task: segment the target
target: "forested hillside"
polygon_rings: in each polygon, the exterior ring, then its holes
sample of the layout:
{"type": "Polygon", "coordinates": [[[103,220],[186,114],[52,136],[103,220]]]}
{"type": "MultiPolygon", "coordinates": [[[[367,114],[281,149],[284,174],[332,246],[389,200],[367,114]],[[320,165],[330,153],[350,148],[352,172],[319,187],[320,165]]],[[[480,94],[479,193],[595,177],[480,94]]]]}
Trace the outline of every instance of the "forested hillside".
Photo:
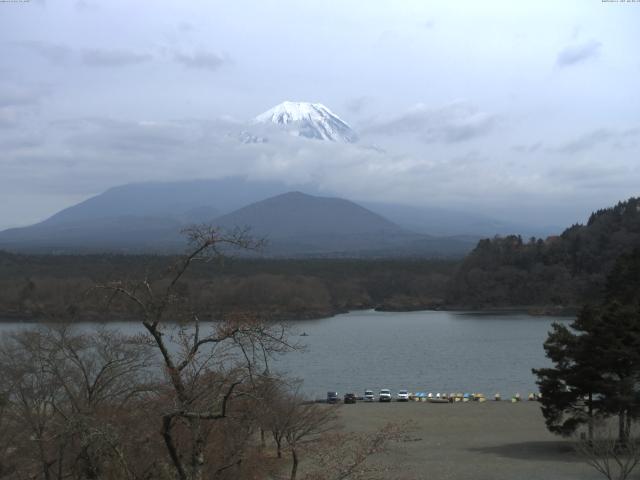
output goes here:
{"type": "MultiPolygon", "coordinates": [[[[590,300],[597,301],[602,298],[605,278],[618,256],[640,246],[640,199],[633,198],[614,207],[594,212],[586,225],[574,225],[555,238],[523,240],[520,236],[497,237],[480,241],[464,261],[411,258],[362,259],[268,259],[229,258],[223,263],[214,262],[195,265],[185,284],[191,303],[214,318],[242,311],[259,312],[274,319],[297,319],[327,316],[350,309],[373,308],[388,310],[406,310],[432,308],[524,308],[541,313],[571,310],[590,300]]],[[[178,258],[173,256],[133,255],[23,255],[0,252],[0,318],[35,317],[75,318],[75,311],[100,316],[99,302],[91,288],[97,283],[119,280],[130,281],[149,278],[151,282],[162,282],[163,274],[178,258]]],[[[129,312],[115,308],[110,311],[125,318],[129,312]]]]}
{"type": "MultiPolygon", "coordinates": [[[[183,287],[193,305],[211,317],[220,318],[232,313],[252,311],[273,319],[298,319],[328,316],[351,309],[378,308],[393,310],[418,309],[442,305],[446,291],[447,282],[457,265],[457,261],[416,259],[269,259],[228,258],[223,262],[202,262],[194,266],[183,287]]],[[[66,319],[81,320],[75,312],[82,312],[84,317],[103,317],[101,294],[91,289],[96,284],[115,281],[132,282],[146,278],[153,284],[162,284],[168,270],[178,257],[142,255],[21,255],[0,252],[0,320],[13,318],[66,319]]],[[[109,313],[111,319],[126,318],[130,313],[126,309],[112,308],[109,313]]]]}
{"type": "Polygon", "coordinates": [[[571,307],[602,297],[606,275],[612,268],[618,256],[640,246],[640,199],[632,198],[613,207],[597,211],[591,215],[586,225],[575,225],[567,229],[559,237],[549,237],[545,240],[532,238],[527,241],[518,236],[497,237],[480,241],[477,246],[467,257],[451,280],[448,298],[448,304],[480,307],[513,306],[571,307]]]}

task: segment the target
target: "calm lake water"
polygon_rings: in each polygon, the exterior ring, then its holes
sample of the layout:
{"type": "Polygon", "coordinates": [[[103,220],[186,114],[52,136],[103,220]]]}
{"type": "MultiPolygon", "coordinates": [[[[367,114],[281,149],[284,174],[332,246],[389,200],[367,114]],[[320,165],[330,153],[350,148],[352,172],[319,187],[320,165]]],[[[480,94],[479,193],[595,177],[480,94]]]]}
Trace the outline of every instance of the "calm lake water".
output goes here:
{"type": "Polygon", "coordinates": [[[279,366],[293,375],[303,378],[305,391],[314,396],[326,396],[326,391],[334,389],[342,394],[350,390],[361,394],[366,387],[376,390],[385,388],[432,392],[482,392],[488,395],[499,392],[505,397],[518,392],[523,395],[537,390],[531,368],[550,365],[543,351],[543,343],[554,321],[571,322],[565,317],[535,317],[524,314],[476,314],[432,311],[392,313],[388,312],[358,311],[321,320],[296,322],[294,329],[309,335],[300,338],[307,346],[305,353],[290,353],[280,361],[279,366]]]}
{"type": "MultiPolygon", "coordinates": [[[[299,321],[292,324],[294,339],[307,346],[303,352],[288,353],[276,360],[274,368],[304,380],[304,390],[308,396],[323,398],[328,390],[336,390],[341,394],[351,390],[361,395],[366,387],[376,390],[384,388],[432,392],[482,392],[490,396],[499,391],[505,398],[518,392],[523,395],[537,390],[531,368],[549,365],[542,346],[553,321],[570,322],[566,317],[535,317],[524,314],[480,314],[430,311],[393,313],[389,312],[358,311],[318,320],[299,321]],[[303,331],[309,336],[299,336],[303,331]]],[[[29,328],[34,324],[0,323],[0,333],[19,328],[29,328]]],[[[116,323],[109,325],[132,333],[141,330],[138,324],[116,323]]]]}

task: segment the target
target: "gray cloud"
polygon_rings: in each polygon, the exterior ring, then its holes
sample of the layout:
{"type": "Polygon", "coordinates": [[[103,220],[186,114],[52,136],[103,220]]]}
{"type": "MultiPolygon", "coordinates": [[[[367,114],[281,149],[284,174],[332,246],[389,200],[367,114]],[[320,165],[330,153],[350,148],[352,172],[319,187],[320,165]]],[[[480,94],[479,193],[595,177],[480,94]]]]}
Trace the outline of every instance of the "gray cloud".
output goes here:
{"type": "Polygon", "coordinates": [[[542,150],[543,146],[542,142],[539,141],[534,143],[528,144],[521,144],[512,146],[512,150],[518,153],[536,153],[542,150]]]}
{"type": "Polygon", "coordinates": [[[82,51],[81,60],[84,65],[102,67],[112,67],[134,65],[146,62],[152,59],[151,55],[121,50],[87,49],[82,51]]]}
{"type": "Polygon", "coordinates": [[[175,61],[189,68],[200,69],[215,71],[229,61],[213,52],[201,52],[191,53],[193,54],[181,53],[174,53],[174,59],[175,61]]]}
{"type": "Polygon", "coordinates": [[[634,172],[626,166],[617,164],[607,165],[599,163],[580,163],[582,164],[563,165],[550,169],[547,174],[557,182],[563,182],[571,185],[589,190],[593,190],[614,189],[623,185],[630,186],[637,185],[637,172],[634,172]]]}
{"type": "Polygon", "coordinates": [[[87,1],[88,0],[76,0],[74,4],[76,11],[80,12],[95,11],[99,9],[98,5],[96,3],[87,1]]]}
{"type": "Polygon", "coordinates": [[[178,23],[178,30],[183,33],[190,33],[196,30],[195,26],[190,22],[185,21],[178,23]]]}
{"type": "Polygon", "coordinates": [[[180,149],[184,149],[196,133],[189,124],[162,122],[134,122],[118,120],[107,118],[89,118],[57,124],[70,129],[65,141],[70,147],[77,149],[95,151],[99,150],[116,155],[151,155],[172,154],[180,149]]]}
{"type": "Polygon", "coordinates": [[[598,55],[602,45],[599,41],[594,40],[590,40],[585,43],[567,46],[559,52],[556,61],[556,65],[563,67],[574,65],[585,61],[598,55]]]}
{"type": "MultiPolygon", "coordinates": [[[[471,195],[479,175],[498,170],[485,168],[492,159],[476,151],[467,151],[448,160],[426,160],[417,153],[402,154],[353,145],[347,145],[316,141],[292,136],[278,129],[269,131],[269,143],[245,144],[238,141],[236,133],[247,126],[225,120],[178,120],[170,122],[138,122],[97,117],[53,122],[47,131],[56,141],[36,150],[13,152],[10,172],[13,177],[25,176],[37,168],[53,190],[56,184],[66,193],[77,193],[93,189],[99,191],[113,185],[134,181],[217,177],[231,175],[248,175],[254,178],[277,179],[290,183],[311,183],[321,190],[335,192],[346,196],[365,198],[394,198],[398,200],[416,200],[415,194],[422,195],[424,185],[428,184],[433,198],[450,196],[454,186],[457,192],[461,189],[471,195]],[[74,174],[73,186],[68,184],[67,177],[72,169],[74,174]],[[396,182],[392,187],[388,178],[394,178],[396,182]]],[[[21,147],[17,138],[14,147],[21,147]]]]}
{"type": "Polygon", "coordinates": [[[9,150],[15,151],[16,150],[21,150],[33,148],[43,145],[44,139],[40,136],[36,136],[23,135],[5,139],[0,139],[0,146],[5,152],[9,150]]]}
{"type": "Polygon", "coordinates": [[[0,129],[9,129],[17,127],[19,124],[19,116],[15,110],[10,108],[0,108],[0,129]]]}
{"type": "Polygon", "coordinates": [[[63,64],[69,60],[72,55],[73,51],[70,47],[63,45],[38,41],[21,41],[19,42],[14,42],[14,45],[24,48],[32,52],[54,64],[63,64]]]}
{"type": "Polygon", "coordinates": [[[370,106],[373,101],[373,98],[368,96],[361,96],[350,99],[346,102],[345,106],[350,113],[357,114],[361,113],[370,106]]]}
{"type": "MultiPolygon", "coordinates": [[[[234,134],[249,126],[224,119],[211,120],[187,119],[168,121],[135,121],[93,117],[51,122],[45,130],[47,137],[45,143],[40,145],[37,136],[17,135],[5,143],[12,148],[3,159],[3,174],[0,185],[5,189],[28,182],[37,192],[68,197],[96,193],[114,185],[138,181],[157,181],[242,175],[258,179],[277,179],[289,184],[309,183],[320,191],[355,199],[414,204],[424,203],[424,192],[429,191],[428,203],[466,208],[467,204],[477,208],[485,201],[508,206],[518,198],[551,199],[568,187],[591,191],[593,183],[606,176],[606,188],[615,189],[616,181],[638,180],[638,172],[628,171],[626,177],[619,176],[620,165],[607,165],[600,171],[577,168],[555,169],[538,165],[538,172],[527,168],[528,162],[510,163],[483,149],[469,149],[466,144],[432,144],[428,150],[422,144],[405,154],[392,149],[384,151],[368,148],[366,144],[334,144],[295,137],[277,129],[269,132],[269,143],[242,144],[234,134]],[[487,188],[491,188],[492,198],[487,198],[487,188]]],[[[634,128],[623,131],[633,137],[634,128]]],[[[445,134],[439,131],[438,136],[444,140],[445,134]]]]}
{"type": "Polygon", "coordinates": [[[43,96],[45,92],[40,88],[32,88],[16,85],[0,84],[0,108],[7,107],[23,106],[37,104],[43,96]]]}
{"type": "Polygon", "coordinates": [[[624,149],[631,148],[636,146],[638,137],[640,137],[640,127],[634,127],[621,130],[602,128],[590,131],[566,143],[547,150],[552,153],[558,153],[571,155],[588,151],[602,145],[608,144],[620,149],[624,149]]]}
{"type": "Polygon", "coordinates": [[[6,129],[18,127],[23,116],[38,106],[43,97],[47,94],[48,90],[42,87],[37,87],[22,85],[18,85],[14,83],[0,83],[0,128],[6,129]]]}
{"type": "Polygon", "coordinates": [[[152,59],[152,55],[123,50],[115,50],[95,48],[89,48],[80,50],[76,50],[68,46],[37,41],[26,41],[22,42],[14,42],[15,45],[29,50],[56,65],[63,65],[79,57],[80,62],[86,66],[109,67],[125,66],[142,63],[152,59]]]}
{"type": "Polygon", "coordinates": [[[369,128],[364,132],[386,135],[413,134],[426,143],[442,142],[447,143],[455,143],[465,141],[486,134],[492,130],[496,123],[495,115],[479,111],[470,104],[463,102],[457,102],[438,108],[432,108],[419,104],[403,114],[387,121],[379,122],[369,128]]]}
{"type": "Polygon", "coordinates": [[[558,147],[551,149],[554,153],[571,154],[578,153],[589,150],[612,139],[615,134],[610,130],[602,128],[587,133],[558,147]]]}
{"type": "Polygon", "coordinates": [[[311,179],[348,197],[366,199],[379,198],[423,204],[442,202],[493,205],[494,211],[520,217],[525,196],[545,220],[562,208],[601,207],[638,191],[627,183],[640,181],[637,157],[640,139],[631,127],[637,127],[637,27],[626,8],[604,12],[599,2],[556,2],[553,22],[539,1],[523,9],[504,9],[503,0],[484,1],[481,14],[446,2],[408,2],[401,8],[381,1],[364,11],[358,2],[334,2],[333,8],[321,8],[309,2],[252,2],[253,20],[248,18],[246,2],[198,2],[186,9],[169,2],[155,2],[152,16],[144,2],[50,1],[42,9],[32,0],[33,8],[10,9],[1,17],[0,74],[0,163],[0,225],[19,224],[113,185],[133,181],[207,177],[243,173],[291,179],[311,179]],[[223,116],[247,119],[285,98],[323,102],[359,126],[360,143],[344,147],[269,135],[269,143],[242,145],[226,126],[174,120],[223,116]],[[608,177],[608,192],[596,195],[581,190],[586,183],[547,174],[555,166],[587,165],[589,161],[628,168],[623,176],[608,177]],[[31,92],[6,92],[5,83],[20,85],[30,80],[50,83],[50,92],[42,99],[31,92]],[[131,51],[133,55],[96,55],[93,69],[82,61],[88,49],[131,51]],[[109,115],[113,119],[50,125],[53,120],[109,115]],[[60,193],[58,204],[40,194],[53,188],[60,193]],[[139,53],[152,56],[148,63],[134,64],[139,53]],[[402,108],[418,101],[428,104],[403,113],[402,108]],[[469,104],[448,105],[454,98],[469,98],[469,104]],[[611,54],[616,68],[596,58],[611,54]],[[369,106],[361,95],[375,95],[375,103],[369,106]],[[571,37],[571,27],[579,21],[582,28],[571,37]],[[577,77],[580,67],[588,67],[589,75],[577,77]],[[513,39],[518,45],[506,45],[500,39],[513,39]],[[225,68],[236,59],[241,68],[225,68]],[[28,139],[44,137],[42,146],[28,139]],[[228,60],[221,48],[231,48],[228,60]],[[596,126],[607,132],[592,134],[596,126]],[[476,158],[464,154],[477,149],[476,158]]]}
{"type": "Polygon", "coordinates": [[[625,130],[621,132],[622,137],[627,138],[640,136],[640,127],[634,127],[625,130]]]}

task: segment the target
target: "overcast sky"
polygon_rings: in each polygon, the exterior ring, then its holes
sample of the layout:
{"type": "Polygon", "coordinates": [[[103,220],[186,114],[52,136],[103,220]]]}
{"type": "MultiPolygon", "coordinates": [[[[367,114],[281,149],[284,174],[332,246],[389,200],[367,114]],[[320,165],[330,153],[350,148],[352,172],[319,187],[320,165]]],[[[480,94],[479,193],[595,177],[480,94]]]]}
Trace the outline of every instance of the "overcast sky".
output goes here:
{"type": "Polygon", "coordinates": [[[357,200],[372,200],[473,210],[505,219],[561,225],[583,220],[590,211],[640,193],[640,3],[593,0],[533,1],[265,1],[93,1],[33,0],[25,2],[0,2],[0,228],[29,224],[112,186],[137,181],[217,177],[235,174],[317,184],[321,191],[357,200]],[[259,145],[244,145],[234,136],[250,118],[285,100],[322,102],[360,133],[359,143],[346,145],[289,137],[259,145]]]}

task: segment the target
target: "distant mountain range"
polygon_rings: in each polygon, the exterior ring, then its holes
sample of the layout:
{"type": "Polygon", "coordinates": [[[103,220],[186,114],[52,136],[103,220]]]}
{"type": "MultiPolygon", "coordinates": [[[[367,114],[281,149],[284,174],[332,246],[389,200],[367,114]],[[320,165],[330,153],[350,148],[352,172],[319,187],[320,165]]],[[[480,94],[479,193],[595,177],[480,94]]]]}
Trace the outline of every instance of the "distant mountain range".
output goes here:
{"type": "MultiPolygon", "coordinates": [[[[462,256],[472,249],[481,237],[509,234],[544,236],[554,232],[547,229],[534,229],[467,212],[370,202],[357,204],[347,199],[323,197],[314,185],[288,185],[283,182],[249,180],[240,176],[220,179],[130,184],[115,187],[55,214],[42,222],[26,227],[0,231],[0,250],[53,253],[112,252],[145,252],[168,253],[183,250],[186,242],[180,231],[191,224],[206,223],[229,229],[249,227],[254,235],[268,239],[265,255],[282,256],[462,256]]],[[[344,143],[356,142],[357,135],[350,125],[324,105],[317,103],[284,101],[243,125],[248,129],[237,134],[238,140],[244,143],[267,143],[274,129],[307,139],[344,143]]]]}
{"type": "Polygon", "coordinates": [[[119,186],[59,212],[44,221],[28,227],[10,229],[0,232],[0,250],[56,253],[109,251],[116,252],[153,252],[166,253],[184,250],[185,242],[180,230],[193,223],[209,223],[226,229],[249,227],[253,234],[269,241],[264,254],[276,256],[461,256],[468,252],[481,236],[492,236],[497,233],[528,233],[515,226],[472,214],[385,204],[358,204],[344,199],[319,196],[316,189],[308,185],[288,186],[278,181],[255,181],[239,177],[225,179],[133,184],[119,186]]]}

